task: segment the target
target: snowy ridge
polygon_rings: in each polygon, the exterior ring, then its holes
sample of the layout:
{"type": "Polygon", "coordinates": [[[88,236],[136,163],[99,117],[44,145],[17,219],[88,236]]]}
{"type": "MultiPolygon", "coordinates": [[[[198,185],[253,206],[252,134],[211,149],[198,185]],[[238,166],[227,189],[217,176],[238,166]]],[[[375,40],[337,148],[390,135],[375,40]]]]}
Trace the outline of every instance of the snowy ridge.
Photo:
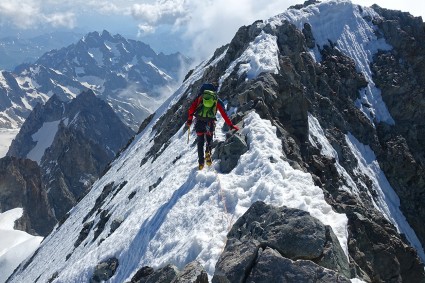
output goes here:
{"type": "MultiPolygon", "coordinates": [[[[315,185],[310,174],[294,169],[282,156],[282,141],[276,136],[276,129],[270,121],[261,119],[257,113],[251,112],[244,118],[242,133],[247,137],[248,151],[239,158],[238,165],[228,174],[219,173],[217,160],[212,167],[201,171],[197,170],[197,155],[193,134],[188,145],[185,125],[158,150],[159,154],[154,157],[149,155],[159,128],[154,127],[160,118],[186,94],[189,100],[196,94],[186,91],[202,78],[206,69],[216,64],[225,57],[226,50],[210,64],[203,62],[182,85],[157,111],[149,124],[136,136],[127,149],[114,161],[106,174],[94,184],[89,194],[70,211],[69,218],[42,243],[40,250],[24,271],[18,272],[10,282],[48,281],[56,273],[55,282],[87,282],[92,277],[94,268],[98,263],[114,257],[119,260],[119,267],[114,275],[108,282],[128,282],[142,265],[158,268],[170,263],[181,269],[188,263],[198,259],[211,278],[226,241],[226,235],[233,223],[256,201],[260,200],[272,205],[287,206],[307,211],[326,225],[331,226],[348,258],[347,236],[347,217],[343,214],[336,213],[325,200],[322,189],[315,185]],[[83,226],[89,226],[87,237],[81,237],[83,226]],[[113,221],[121,223],[116,230],[112,230],[113,221]],[[49,266],[44,264],[45,259],[51,259],[49,266]]],[[[355,60],[358,70],[362,72],[369,82],[369,87],[362,91],[357,105],[370,119],[394,123],[373,83],[369,63],[374,53],[380,48],[391,48],[373,34],[373,26],[362,17],[374,14],[372,9],[362,9],[344,0],[332,0],[300,10],[291,10],[270,20],[270,25],[278,25],[287,18],[301,29],[305,22],[310,22],[317,44],[322,46],[330,40],[336,44],[340,50],[355,60]],[[321,23],[321,18],[329,18],[329,22],[321,23]]],[[[346,141],[359,164],[356,173],[369,176],[379,196],[374,202],[375,208],[388,218],[409,240],[424,261],[423,249],[399,209],[399,202],[382,173],[370,148],[362,144],[351,134],[346,134],[346,141]]],[[[223,83],[239,64],[238,74],[252,80],[262,72],[279,72],[278,51],[275,37],[263,32],[248,47],[243,54],[228,65],[219,81],[223,83]]],[[[310,113],[308,119],[310,143],[318,148],[323,155],[335,158],[337,170],[348,182],[341,189],[356,195],[360,194],[359,187],[339,161],[337,152],[330,143],[316,118],[310,113]]],[[[217,140],[224,140],[226,133],[222,132],[223,120],[219,119],[217,126],[217,140]]],[[[321,60],[317,47],[311,51],[317,62],[321,60]]],[[[358,279],[351,279],[352,282],[363,282],[358,279]]]]}
{"type": "MultiPolygon", "coordinates": [[[[67,221],[44,241],[36,257],[28,266],[25,273],[18,274],[11,282],[30,281],[38,277],[40,268],[44,269],[39,280],[48,280],[54,272],[59,271],[59,282],[82,282],[91,277],[95,264],[113,256],[118,258],[120,267],[110,282],[127,282],[141,266],[147,265],[157,268],[169,262],[181,268],[195,259],[200,260],[211,278],[216,262],[225,244],[227,233],[233,223],[258,199],[276,205],[284,205],[305,210],[332,227],[347,255],[347,245],[346,216],[334,212],[324,199],[322,190],[315,186],[310,175],[294,169],[285,161],[281,159],[281,144],[270,121],[260,119],[257,114],[252,113],[245,118],[244,134],[248,136],[249,151],[242,156],[237,167],[227,175],[220,174],[212,168],[202,171],[197,171],[196,147],[187,144],[187,135],[183,126],[170,141],[169,145],[155,161],[149,160],[141,169],[140,164],[152,144],[152,127],[160,116],[183,95],[185,89],[203,74],[205,63],[202,63],[178,91],[159,109],[153,120],[143,132],[137,136],[130,147],[114,163],[106,175],[95,183],[90,193],[72,210],[67,221]],[[92,232],[74,251],[74,243],[78,238],[82,221],[95,203],[105,186],[112,183],[116,186],[124,184],[121,190],[114,196],[108,195],[101,209],[107,211],[110,217],[105,229],[94,242],[92,232]],[[113,220],[123,221],[117,230],[109,236],[109,226],[113,220]],[[37,258],[50,257],[53,253],[52,264],[41,266],[37,258]],[[72,253],[71,257],[66,261],[67,255],[72,253]]],[[[94,215],[85,222],[94,221],[95,227],[100,215],[94,215]]],[[[224,133],[217,131],[218,139],[224,139],[224,133]]],[[[222,118],[216,129],[222,128],[222,118]]]]}
{"type": "MultiPolygon", "coordinates": [[[[346,252],[346,217],[333,211],[324,199],[322,190],[314,185],[310,175],[293,169],[288,163],[280,159],[280,141],[269,121],[260,119],[258,115],[253,113],[246,118],[244,131],[248,136],[250,151],[244,155],[233,172],[227,175],[220,174],[212,169],[198,172],[194,166],[196,159],[195,148],[186,144],[186,136],[182,129],[172,139],[171,144],[155,162],[146,164],[142,170],[135,170],[148,148],[147,144],[152,134],[149,130],[142,135],[130,150],[117,161],[106,176],[97,182],[91,192],[73,211],[68,221],[43,242],[46,248],[39,251],[36,257],[56,253],[55,262],[48,267],[61,270],[59,282],[85,281],[90,276],[94,266],[101,260],[114,256],[118,257],[121,267],[110,282],[123,282],[131,277],[137,268],[143,265],[158,267],[166,263],[172,263],[180,268],[197,258],[204,266],[211,277],[215,264],[224,246],[229,226],[246,211],[253,202],[260,200],[279,206],[284,205],[309,211],[313,215],[332,227],[346,252]],[[69,260],[65,261],[66,255],[71,252],[79,232],[73,225],[79,225],[101,192],[104,186],[112,182],[119,183],[128,182],[113,199],[108,198],[107,203],[102,209],[108,209],[111,214],[111,219],[120,219],[124,220],[119,229],[100,244],[91,242],[92,234],[81,246],[87,242],[86,248],[77,248],[69,260]],[[150,192],[148,187],[157,182],[162,177],[160,184],[150,192]],[[136,196],[130,201],[128,195],[136,191],[136,196]],[[275,164],[269,160],[272,156],[278,160],[275,164]],[[220,198],[220,189],[225,196],[220,198]],[[172,166],[172,161],[178,159],[176,163],[172,166]],[[127,160],[126,156],[134,157],[127,160]]],[[[36,259],[27,270],[28,274],[38,269],[36,259]]],[[[41,279],[47,279],[55,270],[45,271],[41,279]]],[[[106,237],[108,229],[99,238],[106,237]]]]}
{"type": "MultiPolygon", "coordinates": [[[[281,14],[266,21],[264,24],[269,24],[273,26],[279,26],[286,20],[292,23],[301,31],[305,23],[309,23],[311,26],[316,45],[320,46],[329,45],[329,41],[335,44],[340,51],[355,61],[357,70],[363,74],[368,82],[368,86],[359,92],[359,98],[356,102],[356,106],[373,122],[374,119],[385,122],[389,124],[395,123],[382,99],[380,91],[375,85],[372,79],[372,72],[370,68],[370,64],[373,60],[373,56],[379,49],[384,50],[390,50],[392,47],[386,43],[384,39],[378,39],[374,32],[376,28],[373,24],[365,19],[367,16],[374,17],[380,17],[372,8],[355,5],[348,0],[331,0],[324,2],[309,6],[300,10],[291,9],[281,14]]],[[[313,50],[314,55],[317,62],[322,61],[317,46],[313,50]]]]}
{"type": "Polygon", "coordinates": [[[222,82],[231,74],[236,66],[240,63],[238,72],[238,76],[245,75],[247,79],[252,79],[257,77],[260,73],[265,72],[277,74],[279,70],[279,58],[278,60],[279,49],[276,40],[277,40],[276,36],[273,36],[262,31],[248,47],[238,59],[232,62],[220,80],[222,82]]]}

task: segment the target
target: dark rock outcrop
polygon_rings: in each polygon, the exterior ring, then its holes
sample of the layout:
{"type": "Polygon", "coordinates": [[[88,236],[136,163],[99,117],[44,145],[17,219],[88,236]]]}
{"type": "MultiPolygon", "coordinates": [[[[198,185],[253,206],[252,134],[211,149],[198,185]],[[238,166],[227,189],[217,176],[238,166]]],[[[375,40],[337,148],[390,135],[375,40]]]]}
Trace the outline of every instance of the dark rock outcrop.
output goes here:
{"type": "Polygon", "coordinates": [[[107,260],[99,263],[96,267],[93,274],[92,278],[90,279],[90,283],[98,283],[106,281],[110,279],[115,273],[119,265],[119,260],[115,258],[111,258],[107,260]]]}
{"type": "Polygon", "coordinates": [[[223,173],[228,173],[232,171],[236,166],[238,162],[240,156],[245,153],[249,149],[246,143],[243,135],[239,134],[228,135],[230,136],[223,142],[219,143],[216,147],[213,156],[213,160],[220,159],[220,171],[223,173]]]}
{"type": "Polygon", "coordinates": [[[208,283],[208,276],[204,269],[199,262],[195,261],[186,265],[184,269],[180,272],[175,266],[171,265],[167,265],[155,271],[152,267],[145,266],[138,270],[131,280],[131,283],[154,283],[158,282],[167,283],[208,283]]]}
{"type": "Polygon", "coordinates": [[[261,276],[265,280],[272,278],[278,280],[290,277],[287,273],[302,272],[298,274],[296,278],[304,278],[308,283],[308,278],[323,278],[322,283],[331,278],[339,282],[349,282],[350,270],[347,258],[340,246],[338,241],[330,228],[311,216],[308,212],[284,207],[278,208],[267,205],[262,202],[256,202],[248,210],[234,225],[228,235],[228,240],[224,251],[217,263],[213,282],[257,282],[261,276]],[[302,263],[295,260],[305,260],[309,263],[302,263]],[[334,271],[327,273],[326,268],[334,271]]]}
{"type": "Polygon", "coordinates": [[[254,270],[252,272],[248,277],[245,282],[250,283],[268,283],[271,279],[291,283],[305,283],[309,282],[322,283],[334,282],[335,283],[347,283],[352,282],[345,277],[340,275],[336,272],[319,266],[311,261],[301,260],[294,261],[284,257],[274,250],[270,248],[266,248],[259,253],[257,259],[254,270]]]}
{"type": "Polygon", "coordinates": [[[91,185],[100,175],[119,150],[124,146],[133,134],[131,130],[123,124],[109,105],[94,95],[92,91],[82,93],[74,99],[68,102],[64,102],[55,95],[44,105],[38,105],[30,115],[23,125],[20,131],[12,143],[7,155],[27,158],[37,143],[33,141],[33,135],[39,131],[46,123],[56,121],[58,125],[55,133],[52,129],[53,141],[40,156],[41,177],[46,189],[50,206],[56,219],[60,220],[87,192],[91,185]]]}
{"type": "Polygon", "coordinates": [[[395,125],[391,126],[381,125],[378,130],[382,151],[378,157],[381,165],[391,184],[399,196],[401,208],[412,227],[416,232],[423,246],[425,246],[425,228],[423,224],[425,217],[425,209],[422,205],[425,201],[425,153],[425,99],[425,25],[421,18],[403,12],[384,9],[374,4],[373,8],[383,17],[373,20],[379,28],[380,35],[394,47],[391,51],[377,53],[372,66],[374,73],[374,80],[382,92],[382,97],[395,121],[395,125]]]}
{"type": "Polygon", "coordinates": [[[18,207],[24,208],[23,216],[15,223],[15,228],[26,231],[31,234],[36,234],[46,236],[50,231],[56,221],[51,211],[46,192],[42,182],[41,170],[37,163],[30,160],[13,157],[5,157],[0,159],[0,213],[18,207]]]}

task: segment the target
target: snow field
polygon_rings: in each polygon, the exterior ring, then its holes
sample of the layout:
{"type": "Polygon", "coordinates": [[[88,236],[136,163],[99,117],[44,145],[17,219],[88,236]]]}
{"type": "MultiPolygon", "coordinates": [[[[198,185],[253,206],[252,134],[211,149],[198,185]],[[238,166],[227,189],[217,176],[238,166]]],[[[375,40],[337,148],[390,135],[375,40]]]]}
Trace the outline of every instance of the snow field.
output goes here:
{"type": "Polygon", "coordinates": [[[60,121],[47,122],[43,123],[42,127],[35,133],[32,136],[33,141],[37,142],[34,148],[27,154],[27,158],[37,162],[39,165],[40,163],[45,151],[49,147],[50,147],[58,130],[58,126],[60,121]]]}
{"type": "Polygon", "coordinates": [[[425,254],[421,243],[417,237],[415,232],[407,221],[400,209],[400,199],[388,181],[384,173],[381,169],[373,151],[368,145],[365,145],[360,142],[350,133],[344,137],[348,145],[358,161],[358,172],[367,176],[372,180],[372,189],[377,192],[377,196],[374,201],[374,204],[378,210],[382,212],[385,217],[396,227],[399,233],[403,233],[413,247],[414,247],[422,261],[425,262],[425,254]]]}
{"type": "Polygon", "coordinates": [[[14,222],[22,216],[23,212],[23,208],[17,208],[1,213],[0,214],[0,271],[0,282],[5,282],[7,278],[11,275],[14,270],[23,260],[31,255],[39,246],[43,238],[33,236],[25,232],[13,229],[14,227],[14,222]]]}

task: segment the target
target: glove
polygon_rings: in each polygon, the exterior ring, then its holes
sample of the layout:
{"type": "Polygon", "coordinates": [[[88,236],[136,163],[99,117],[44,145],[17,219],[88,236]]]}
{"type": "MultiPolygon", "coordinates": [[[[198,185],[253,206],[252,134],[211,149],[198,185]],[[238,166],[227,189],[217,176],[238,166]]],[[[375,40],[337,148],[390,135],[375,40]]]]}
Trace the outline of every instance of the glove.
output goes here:
{"type": "Polygon", "coordinates": [[[189,119],[189,121],[188,119],[186,123],[188,127],[190,127],[192,123],[192,120],[189,119]]]}
{"type": "Polygon", "coordinates": [[[236,126],[234,125],[233,124],[231,128],[237,131],[240,129],[236,126]]]}

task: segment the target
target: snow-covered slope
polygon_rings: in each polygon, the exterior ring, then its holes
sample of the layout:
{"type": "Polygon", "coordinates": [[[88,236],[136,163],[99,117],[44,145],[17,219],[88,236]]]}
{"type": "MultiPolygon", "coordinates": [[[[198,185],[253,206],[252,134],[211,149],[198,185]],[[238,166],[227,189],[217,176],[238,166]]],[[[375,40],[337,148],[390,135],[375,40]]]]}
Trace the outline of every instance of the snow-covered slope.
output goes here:
{"type": "MultiPolygon", "coordinates": [[[[225,245],[227,233],[236,220],[257,200],[280,206],[284,205],[304,210],[332,228],[347,257],[353,260],[354,254],[350,253],[348,226],[350,220],[364,233],[362,222],[379,220],[383,224],[378,231],[392,238],[400,239],[396,231],[390,235],[393,226],[406,235],[424,262],[425,258],[420,242],[398,208],[397,200],[378,165],[372,150],[360,142],[360,138],[343,129],[343,141],[332,140],[329,133],[333,128],[323,129],[315,114],[304,111],[306,135],[305,144],[295,144],[302,138],[289,132],[294,125],[284,128],[286,113],[271,113],[266,111],[284,109],[279,98],[285,95],[282,89],[291,87],[291,98],[304,95],[316,103],[314,94],[295,91],[310,88],[313,82],[293,86],[288,78],[301,77],[290,60],[293,50],[281,49],[284,36],[272,32],[288,19],[301,30],[305,22],[310,22],[316,42],[320,48],[330,40],[342,54],[351,57],[357,69],[365,78],[367,87],[358,93],[358,101],[343,100],[356,105],[361,112],[344,104],[347,110],[355,114],[364,128],[372,131],[380,121],[390,125],[394,123],[373,82],[369,65],[373,55],[380,48],[386,50],[392,48],[373,34],[374,26],[364,16],[377,16],[372,9],[359,7],[344,0],[332,0],[299,10],[290,10],[264,23],[254,23],[245,34],[240,30],[240,38],[254,34],[250,42],[235,43],[199,66],[174,94],[161,106],[146,126],[134,139],[126,150],[114,161],[106,174],[94,184],[89,194],[70,211],[67,220],[47,237],[35,257],[16,272],[10,282],[47,281],[54,278],[56,282],[88,282],[97,264],[111,258],[116,258],[120,264],[109,282],[127,282],[143,266],[161,267],[170,263],[180,268],[197,259],[205,268],[209,276],[213,276],[216,263],[225,245]],[[198,171],[195,136],[191,135],[189,144],[184,122],[188,104],[194,97],[201,80],[207,77],[216,70],[221,92],[233,107],[232,112],[243,116],[241,134],[246,136],[248,151],[240,157],[235,168],[228,174],[220,173],[219,159],[207,170],[198,171]],[[299,153],[302,146],[329,161],[329,168],[312,173],[312,164],[305,165],[300,159],[310,157],[310,153],[299,153]],[[324,178],[335,166],[335,182],[324,178]],[[260,106],[248,108],[255,101],[259,105],[271,104],[264,112],[260,106]],[[344,154],[353,160],[338,160],[344,154]],[[325,180],[330,182],[333,191],[329,191],[325,180]],[[235,46],[244,46],[244,50],[233,50],[235,46]],[[164,121],[172,121],[172,125],[164,125],[164,121]],[[339,141],[346,145],[342,150],[339,141]],[[48,257],[51,264],[44,264],[48,257]],[[325,181],[321,182],[319,174],[325,181]]],[[[312,62],[318,65],[301,67],[303,72],[320,70],[324,74],[320,50],[316,47],[293,58],[306,57],[299,65],[312,62]]],[[[219,117],[215,139],[222,141],[226,139],[223,120],[219,117]]],[[[397,243],[402,251],[412,250],[401,240],[397,243]]],[[[371,260],[362,258],[367,251],[363,249],[358,254],[358,262],[371,260]]],[[[361,244],[352,239],[351,248],[360,249],[361,244]]],[[[320,102],[332,104],[329,97],[321,97],[320,102]]],[[[388,244],[378,239],[375,246],[388,244]]],[[[340,123],[348,129],[349,121],[340,123]]],[[[331,108],[336,116],[338,109],[331,108]]]]}
{"type": "Polygon", "coordinates": [[[5,282],[8,277],[12,274],[14,270],[22,261],[33,253],[38,247],[43,238],[30,235],[25,232],[17,230],[14,230],[14,222],[21,217],[23,212],[22,208],[17,208],[1,213],[0,214],[0,271],[0,282],[5,282]]]}
{"type": "MultiPolygon", "coordinates": [[[[281,153],[280,140],[276,137],[275,128],[266,120],[262,120],[255,112],[245,119],[244,133],[248,136],[249,151],[241,159],[233,172],[229,174],[220,174],[213,167],[205,171],[197,171],[197,159],[195,147],[187,143],[184,127],[172,138],[170,146],[154,161],[150,160],[140,169],[140,162],[145,156],[151,145],[152,129],[156,119],[135,139],[130,148],[115,161],[110,171],[94,185],[92,190],[71,212],[67,221],[47,238],[35,259],[28,267],[25,273],[16,277],[12,282],[23,280],[33,280],[39,277],[37,259],[54,254],[56,259],[44,271],[40,280],[48,280],[54,272],[59,271],[59,281],[64,282],[86,281],[92,274],[94,265],[103,259],[116,255],[122,267],[114,278],[113,282],[123,282],[129,279],[141,264],[158,267],[166,263],[172,263],[181,268],[192,260],[198,259],[206,267],[208,274],[212,276],[215,264],[224,246],[227,233],[233,223],[258,199],[280,206],[285,205],[305,210],[332,227],[346,251],[346,217],[333,211],[325,201],[321,189],[314,185],[310,175],[294,169],[286,162],[280,159],[281,153]],[[107,211],[110,221],[117,220],[123,221],[119,228],[110,235],[108,225],[95,241],[91,233],[84,242],[74,250],[74,243],[79,236],[80,230],[75,228],[80,226],[82,220],[98,222],[100,218],[98,213],[86,217],[105,187],[112,182],[115,189],[122,187],[114,197],[108,195],[100,209],[107,211]],[[273,164],[270,160],[271,155],[279,161],[273,164]],[[72,252],[72,256],[66,261],[66,255],[72,252]]],[[[174,103],[196,77],[192,76],[168,103],[174,103]]],[[[218,132],[219,139],[224,139],[224,133],[218,132]]],[[[166,103],[161,110],[167,110],[166,103]]],[[[155,116],[159,118],[161,111],[155,116]]]]}

